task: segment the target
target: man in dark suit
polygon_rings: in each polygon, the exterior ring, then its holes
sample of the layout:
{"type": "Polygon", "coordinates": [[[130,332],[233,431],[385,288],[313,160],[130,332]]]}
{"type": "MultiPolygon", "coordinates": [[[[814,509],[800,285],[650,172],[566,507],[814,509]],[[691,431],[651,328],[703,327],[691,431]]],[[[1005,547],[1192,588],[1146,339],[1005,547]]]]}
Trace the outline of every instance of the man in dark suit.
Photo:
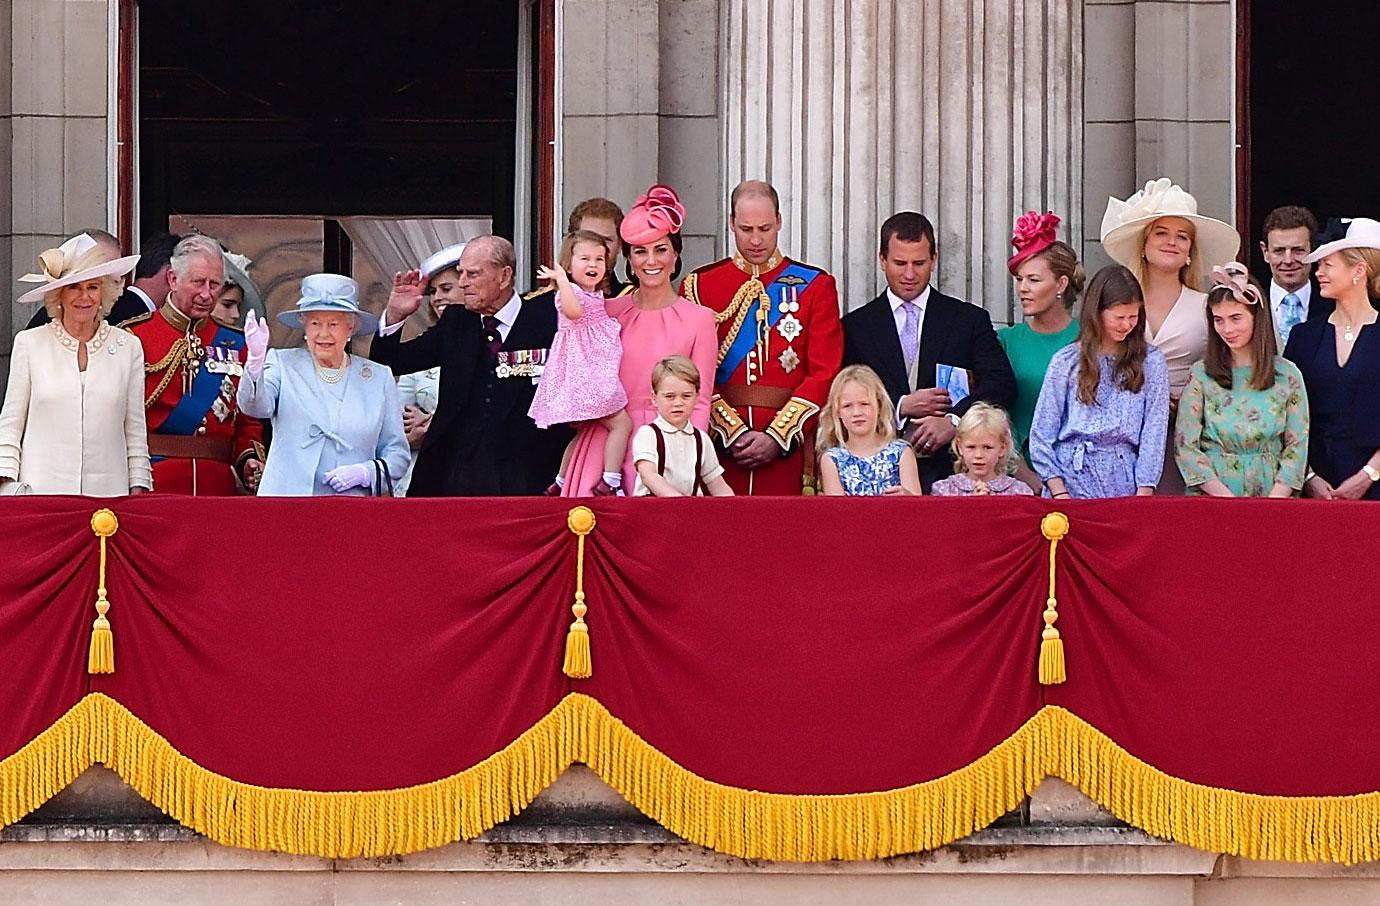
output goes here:
{"type": "Polygon", "coordinates": [[[516,260],[511,243],[498,236],[483,236],[466,243],[457,268],[463,304],[446,307],[436,325],[414,339],[402,343],[400,331],[404,320],[419,308],[428,284],[418,271],[396,275],[384,317],[370,349],[370,357],[401,375],[440,366],[438,407],[419,452],[409,489],[409,496],[486,496],[541,495],[558,471],[563,450],[572,435],[567,428],[539,429],[527,414],[556,328],[556,308],[545,299],[525,304],[512,286],[516,260]]]}
{"type": "Polygon", "coordinates": [[[952,474],[950,446],[959,419],[977,399],[1006,408],[1016,400],[1015,377],[985,309],[940,293],[929,285],[938,255],[934,227],[926,217],[914,212],[901,212],[887,219],[881,228],[880,259],[888,289],[875,299],[844,317],[844,364],[866,364],[878,373],[889,391],[903,436],[915,446],[923,489],[927,494],[934,481],[952,474]],[[936,371],[939,364],[969,371],[971,395],[954,403],[945,388],[936,387],[936,371]]]}
{"type": "MultiPolygon", "coordinates": [[[[157,310],[167,298],[171,290],[169,275],[172,252],[182,237],[164,232],[149,237],[140,249],[140,260],[134,272],[134,279],[114,304],[106,319],[111,325],[119,325],[133,318],[146,315],[157,310]]],[[[121,247],[115,236],[103,230],[86,230],[99,245],[107,247],[112,258],[121,256],[121,247]]],[[[29,328],[45,324],[51,319],[45,307],[40,307],[28,324],[29,328]]]]}
{"type": "Polygon", "coordinates": [[[1268,213],[1262,226],[1263,240],[1260,244],[1261,253],[1271,272],[1268,294],[1280,349],[1283,349],[1294,326],[1305,321],[1328,317],[1334,309],[1334,303],[1320,296],[1317,285],[1312,279],[1312,265],[1307,262],[1315,237],[1319,232],[1318,222],[1312,212],[1305,207],[1289,205],[1277,208],[1268,213]]]}

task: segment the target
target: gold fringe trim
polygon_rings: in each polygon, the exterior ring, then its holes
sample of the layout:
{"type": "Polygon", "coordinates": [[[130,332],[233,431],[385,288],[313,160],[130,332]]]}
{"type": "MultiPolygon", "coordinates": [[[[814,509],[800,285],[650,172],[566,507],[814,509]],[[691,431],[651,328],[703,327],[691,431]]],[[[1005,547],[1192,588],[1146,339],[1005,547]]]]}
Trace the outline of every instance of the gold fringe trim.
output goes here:
{"type": "Polygon", "coordinates": [[[118,702],[102,694],[90,694],[20,751],[0,762],[0,827],[18,821],[99,761],[114,770],[137,792],[176,820],[219,843],[236,847],[338,858],[405,854],[475,837],[522,810],[573,762],[583,762],[645,814],[688,841],[745,858],[797,861],[874,859],[937,848],[974,833],[1015,807],[1047,775],[1067,780],[1127,822],[1157,836],[1203,849],[1264,860],[1353,864],[1380,858],[1380,792],[1336,797],[1265,796],[1203,786],[1170,776],[1133,757],[1084,720],[1061,708],[1048,706],[979,760],[940,778],[894,790],[840,795],[773,794],[725,786],[697,776],[652,747],[589,695],[572,694],[507,747],[467,770],[424,785],[372,792],[324,792],[268,788],[235,781],[194,764],[118,702]]]}

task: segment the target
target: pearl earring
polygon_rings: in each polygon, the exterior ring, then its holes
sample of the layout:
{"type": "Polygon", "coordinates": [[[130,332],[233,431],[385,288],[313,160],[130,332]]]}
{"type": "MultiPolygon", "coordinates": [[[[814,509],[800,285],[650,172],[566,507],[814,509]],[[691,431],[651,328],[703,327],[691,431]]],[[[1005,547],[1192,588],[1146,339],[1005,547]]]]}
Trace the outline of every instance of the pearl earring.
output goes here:
{"type": "Polygon", "coordinates": [[[1186,257],[1185,267],[1191,265],[1192,261],[1191,256],[1186,257]]]}
{"type": "Polygon", "coordinates": [[[1353,276],[1353,282],[1352,280],[1353,285],[1357,285],[1359,282],[1359,278],[1355,276],[1353,276]]]}

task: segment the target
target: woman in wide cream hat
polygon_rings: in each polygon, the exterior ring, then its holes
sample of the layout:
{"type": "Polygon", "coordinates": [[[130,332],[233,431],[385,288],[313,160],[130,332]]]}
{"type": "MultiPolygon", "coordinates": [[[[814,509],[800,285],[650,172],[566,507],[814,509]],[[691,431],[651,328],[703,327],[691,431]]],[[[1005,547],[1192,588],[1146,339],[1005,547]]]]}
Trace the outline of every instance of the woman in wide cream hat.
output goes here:
{"type": "Polygon", "coordinates": [[[42,284],[20,296],[20,303],[42,299],[54,320],[16,334],[4,406],[0,413],[0,493],[77,494],[102,497],[141,492],[152,488],[144,407],[144,360],[141,343],[133,336],[103,320],[122,290],[120,278],[136,266],[138,255],[114,259],[84,232],[39,255],[40,272],[23,276],[21,282],[42,284]]]}
{"type": "MultiPolygon", "coordinates": [[[[1206,298],[1203,275],[1212,267],[1235,259],[1241,238],[1229,224],[1198,213],[1197,199],[1166,177],[1147,182],[1144,188],[1124,201],[1110,197],[1101,228],[1101,241],[1110,258],[1130,269],[1142,286],[1145,305],[1146,339],[1164,354],[1169,370],[1172,421],[1177,402],[1189,380],[1191,366],[1204,357],[1207,344],[1206,298]]],[[[1185,486],[1169,447],[1158,493],[1184,494],[1185,486]]]]}

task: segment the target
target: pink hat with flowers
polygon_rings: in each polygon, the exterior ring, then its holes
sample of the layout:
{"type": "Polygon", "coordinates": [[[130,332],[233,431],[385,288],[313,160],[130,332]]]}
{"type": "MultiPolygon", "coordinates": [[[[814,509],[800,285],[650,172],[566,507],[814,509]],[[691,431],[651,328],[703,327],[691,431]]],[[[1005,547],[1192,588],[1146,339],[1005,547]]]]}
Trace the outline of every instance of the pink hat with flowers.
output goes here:
{"type": "Polygon", "coordinates": [[[685,209],[674,189],[658,183],[637,199],[622,221],[619,231],[620,237],[630,245],[645,245],[668,235],[680,233],[685,217],[685,209]]]}
{"type": "Polygon", "coordinates": [[[1008,269],[1014,276],[1022,263],[1039,254],[1058,241],[1055,231],[1061,222],[1060,218],[1051,212],[1041,214],[1034,211],[1028,211],[1017,219],[1014,226],[1011,242],[1017,252],[1008,261],[1008,269]]]}

